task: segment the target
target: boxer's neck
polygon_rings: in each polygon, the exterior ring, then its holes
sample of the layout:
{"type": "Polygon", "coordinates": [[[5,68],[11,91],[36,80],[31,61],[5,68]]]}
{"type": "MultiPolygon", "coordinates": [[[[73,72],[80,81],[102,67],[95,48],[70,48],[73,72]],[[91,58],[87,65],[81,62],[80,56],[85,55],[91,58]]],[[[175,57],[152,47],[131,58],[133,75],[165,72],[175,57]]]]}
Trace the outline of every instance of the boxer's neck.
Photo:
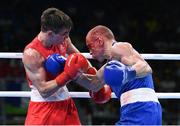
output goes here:
{"type": "Polygon", "coordinates": [[[110,59],[112,58],[112,46],[114,42],[117,42],[114,40],[109,40],[105,42],[104,45],[105,59],[109,60],[110,59]]]}

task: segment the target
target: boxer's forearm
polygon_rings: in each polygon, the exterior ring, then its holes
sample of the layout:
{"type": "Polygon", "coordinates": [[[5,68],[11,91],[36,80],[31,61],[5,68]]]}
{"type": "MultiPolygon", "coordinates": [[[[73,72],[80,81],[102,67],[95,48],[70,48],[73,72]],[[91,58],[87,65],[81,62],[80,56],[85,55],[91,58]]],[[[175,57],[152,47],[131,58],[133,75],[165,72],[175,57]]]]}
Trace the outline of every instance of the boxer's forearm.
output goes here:
{"type": "Polygon", "coordinates": [[[95,91],[95,92],[99,90],[103,87],[104,83],[95,76],[97,75],[83,74],[81,76],[80,75],[76,81],[76,83],[77,83],[83,87],[89,90],[95,91]]]}
{"type": "Polygon", "coordinates": [[[33,84],[38,90],[40,94],[43,98],[46,98],[54,94],[60,87],[57,85],[55,80],[50,80],[52,81],[42,82],[36,82],[34,81],[32,82],[33,84]]]}

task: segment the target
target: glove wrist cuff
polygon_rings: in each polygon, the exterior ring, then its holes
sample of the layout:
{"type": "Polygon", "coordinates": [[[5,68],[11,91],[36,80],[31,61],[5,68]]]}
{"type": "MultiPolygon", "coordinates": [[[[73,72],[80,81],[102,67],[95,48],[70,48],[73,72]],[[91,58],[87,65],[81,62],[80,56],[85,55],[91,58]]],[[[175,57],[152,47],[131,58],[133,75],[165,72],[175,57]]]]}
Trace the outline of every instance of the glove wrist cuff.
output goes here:
{"type": "Polygon", "coordinates": [[[57,85],[62,87],[62,86],[66,85],[69,81],[71,81],[70,77],[68,76],[69,75],[64,72],[63,72],[55,78],[57,85]]]}

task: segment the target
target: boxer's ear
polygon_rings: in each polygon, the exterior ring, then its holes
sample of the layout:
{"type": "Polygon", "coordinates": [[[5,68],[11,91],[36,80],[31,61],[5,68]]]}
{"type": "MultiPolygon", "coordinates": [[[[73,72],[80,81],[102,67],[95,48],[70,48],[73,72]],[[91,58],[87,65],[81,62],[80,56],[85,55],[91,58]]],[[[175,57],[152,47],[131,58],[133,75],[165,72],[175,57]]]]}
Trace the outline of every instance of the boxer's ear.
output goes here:
{"type": "Polygon", "coordinates": [[[98,37],[96,41],[97,42],[99,46],[103,46],[104,44],[104,39],[102,37],[98,37]]]}
{"type": "Polygon", "coordinates": [[[55,33],[53,31],[49,30],[46,32],[48,36],[53,36],[55,33]]]}

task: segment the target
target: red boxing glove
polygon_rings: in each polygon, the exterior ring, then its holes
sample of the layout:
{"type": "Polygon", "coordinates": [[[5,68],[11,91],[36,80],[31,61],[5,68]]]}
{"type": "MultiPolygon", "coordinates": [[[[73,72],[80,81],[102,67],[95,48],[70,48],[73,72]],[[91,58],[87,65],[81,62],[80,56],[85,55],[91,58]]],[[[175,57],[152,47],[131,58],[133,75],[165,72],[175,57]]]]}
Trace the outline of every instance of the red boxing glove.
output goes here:
{"type": "Polygon", "coordinates": [[[71,81],[71,79],[69,75],[65,72],[63,71],[62,73],[55,78],[57,85],[58,85],[62,87],[62,86],[66,85],[67,82],[71,81]]]}
{"type": "Polygon", "coordinates": [[[87,74],[97,75],[96,74],[97,71],[95,67],[91,67],[87,70],[87,74]]]}
{"type": "Polygon", "coordinates": [[[95,103],[99,104],[103,104],[108,102],[111,98],[111,94],[112,92],[110,86],[106,84],[107,85],[102,86],[104,87],[102,88],[97,92],[90,91],[89,94],[94,101],[95,103]]]}
{"type": "Polygon", "coordinates": [[[55,80],[56,80],[57,84],[63,86],[68,82],[75,78],[80,70],[81,71],[87,70],[88,66],[88,62],[87,60],[82,54],[78,53],[74,53],[72,54],[68,57],[66,61],[64,70],[61,74],[57,76],[55,80]]]}
{"type": "MultiPolygon", "coordinates": [[[[102,88],[97,92],[89,91],[89,94],[94,101],[95,103],[99,104],[103,104],[109,101],[111,97],[111,92],[112,92],[110,87],[108,85],[104,85],[103,88],[102,88]]],[[[95,75],[97,71],[94,67],[90,67],[87,71],[88,75],[89,74],[95,75]]]]}
{"type": "Polygon", "coordinates": [[[76,76],[79,71],[83,71],[87,70],[88,66],[88,62],[87,60],[82,54],[78,53],[73,53],[75,54],[72,54],[67,58],[65,66],[64,71],[67,72],[70,77],[73,78],[76,76]]]}

